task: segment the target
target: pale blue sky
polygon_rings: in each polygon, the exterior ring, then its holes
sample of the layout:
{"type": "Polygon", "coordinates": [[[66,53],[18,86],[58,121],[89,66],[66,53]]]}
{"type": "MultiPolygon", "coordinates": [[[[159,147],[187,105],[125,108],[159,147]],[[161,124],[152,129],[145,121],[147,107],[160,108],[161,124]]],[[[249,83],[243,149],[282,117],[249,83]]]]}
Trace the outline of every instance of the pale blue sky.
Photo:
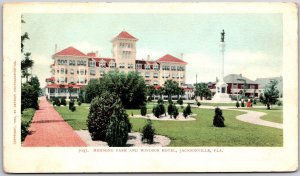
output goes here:
{"type": "Polygon", "coordinates": [[[220,33],[223,28],[226,33],[225,39],[226,43],[225,62],[225,75],[233,73],[242,74],[254,80],[259,77],[278,76],[282,75],[282,18],[281,14],[24,14],[24,18],[26,23],[22,25],[22,32],[28,32],[31,39],[25,42],[25,51],[30,51],[35,61],[35,66],[33,71],[40,79],[43,86],[44,84],[44,79],[51,76],[49,64],[52,63],[51,56],[54,52],[55,44],[57,44],[60,51],[69,46],[74,46],[81,51],[86,52],[98,50],[101,56],[108,57],[112,57],[110,40],[124,29],[135,37],[139,39],[137,46],[137,59],[146,58],[149,53],[152,59],[157,59],[167,53],[180,58],[180,53],[184,53],[184,60],[188,62],[187,69],[187,83],[194,83],[196,72],[198,75],[198,82],[205,81],[214,81],[219,72],[218,71],[220,58],[219,49],[220,33]]]}

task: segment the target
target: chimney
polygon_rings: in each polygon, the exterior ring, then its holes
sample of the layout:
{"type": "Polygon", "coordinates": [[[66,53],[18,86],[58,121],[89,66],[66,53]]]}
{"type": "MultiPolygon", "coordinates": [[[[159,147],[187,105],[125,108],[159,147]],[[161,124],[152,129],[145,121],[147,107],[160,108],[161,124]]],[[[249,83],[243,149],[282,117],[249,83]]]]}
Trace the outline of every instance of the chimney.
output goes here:
{"type": "Polygon", "coordinates": [[[95,54],[97,58],[98,56],[98,51],[94,52],[97,54],[95,54]]]}
{"type": "Polygon", "coordinates": [[[183,53],[181,53],[181,56],[180,56],[183,61],[183,53]]]}
{"type": "Polygon", "coordinates": [[[147,55],[147,61],[151,60],[150,59],[150,55],[147,55]]]}

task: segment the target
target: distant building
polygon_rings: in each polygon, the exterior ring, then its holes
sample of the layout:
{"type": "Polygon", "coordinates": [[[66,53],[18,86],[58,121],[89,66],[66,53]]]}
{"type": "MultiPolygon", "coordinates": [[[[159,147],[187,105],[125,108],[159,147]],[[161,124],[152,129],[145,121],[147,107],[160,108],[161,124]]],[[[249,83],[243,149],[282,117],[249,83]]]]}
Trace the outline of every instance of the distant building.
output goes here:
{"type": "MultiPolygon", "coordinates": [[[[259,95],[259,90],[258,92],[259,86],[258,88],[258,83],[247,78],[242,76],[242,74],[230,74],[224,77],[224,82],[228,85],[227,89],[227,93],[231,95],[234,95],[243,94],[244,90],[245,92],[245,96],[252,97],[258,97],[259,95]]],[[[208,83],[208,85],[210,89],[213,94],[215,93],[215,88],[216,82],[212,83],[208,83]]]]}
{"type": "Polygon", "coordinates": [[[278,84],[277,83],[277,87],[279,91],[280,96],[282,95],[283,91],[283,79],[281,75],[280,77],[276,77],[264,78],[258,78],[254,81],[259,84],[259,91],[261,94],[266,87],[267,89],[267,87],[271,80],[276,80],[278,84]]]}
{"type": "Polygon", "coordinates": [[[170,79],[178,82],[181,87],[185,84],[185,78],[186,62],[169,54],[164,55],[156,60],[150,60],[150,56],[146,59],[142,59],[138,60],[136,57],[136,42],[139,40],[125,31],[122,31],[121,33],[111,40],[112,46],[112,58],[101,57],[95,52],[91,52],[86,54],[73,47],[69,47],[56,53],[52,56],[54,63],[50,66],[51,70],[52,76],[46,79],[47,84],[45,93],[48,98],[53,97],[77,97],[81,87],[88,84],[89,80],[100,78],[106,73],[110,71],[118,70],[122,72],[136,71],[144,78],[146,85],[163,85],[165,81],[170,79]]]}

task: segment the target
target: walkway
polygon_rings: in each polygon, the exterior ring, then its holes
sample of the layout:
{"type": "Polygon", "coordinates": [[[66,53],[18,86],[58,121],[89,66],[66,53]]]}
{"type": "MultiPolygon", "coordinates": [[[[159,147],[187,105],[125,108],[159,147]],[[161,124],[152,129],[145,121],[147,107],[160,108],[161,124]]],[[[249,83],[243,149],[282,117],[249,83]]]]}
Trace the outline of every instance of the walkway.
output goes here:
{"type": "MultiPolygon", "coordinates": [[[[247,112],[246,114],[240,115],[236,117],[238,120],[254,124],[259,125],[271,127],[276,128],[283,129],[283,128],[282,124],[268,121],[260,119],[262,116],[266,115],[266,113],[254,111],[244,110],[239,109],[239,110],[236,111],[247,112]]],[[[233,108],[232,110],[234,110],[233,108]]]]}
{"type": "Polygon", "coordinates": [[[26,147],[47,147],[45,146],[52,147],[74,147],[87,146],[75,132],[74,132],[72,127],[66,122],[64,120],[59,114],[48,102],[45,97],[42,97],[40,101],[39,108],[34,115],[33,120],[29,129],[30,133],[25,139],[23,146],[26,147]]]}

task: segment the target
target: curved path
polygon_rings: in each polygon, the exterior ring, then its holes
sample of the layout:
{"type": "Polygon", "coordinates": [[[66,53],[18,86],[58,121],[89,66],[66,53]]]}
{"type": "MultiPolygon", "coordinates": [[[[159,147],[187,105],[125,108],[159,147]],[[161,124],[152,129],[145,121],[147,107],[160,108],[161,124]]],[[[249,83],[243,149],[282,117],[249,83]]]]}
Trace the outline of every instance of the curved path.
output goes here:
{"type": "Polygon", "coordinates": [[[243,110],[231,109],[234,110],[244,112],[248,112],[245,114],[241,114],[243,115],[236,116],[236,119],[246,122],[258,125],[266,126],[276,128],[282,129],[283,128],[282,124],[268,121],[260,119],[262,116],[266,115],[266,113],[254,111],[248,110],[243,110]]]}
{"type": "MultiPolygon", "coordinates": [[[[274,128],[283,129],[283,125],[279,123],[272,122],[264,120],[261,119],[262,116],[266,115],[266,113],[249,110],[243,109],[237,109],[232,106],[222,106],[221,109],[236,110],[234,111],[246,112],[246,114],[241,114],[243,115],[236,116],[236,120],[237,119],[241,121],[258,125],[272,127],[274,128]]],[[[217,107],[215,106],[209,106],[205,105],[207,106],[200,106],[199,108],[211,109],[215,109],[217,107]]],[[[196,107],[198,106],[194,106],[192,107],[196,107]]],[[[266,107],[261,107],[264,108],[266,107]]]]}
{"type": "Polygon", "coordinates": [[[71,147],[75,147],[86,146],[85,142],[73,131],[73,129],[59,114],[48,102],[45,97],[42,97],[39,106],[39,110],[36,111],[29,129],[30,133],[31,134],[27,135],[22,146],[27,147],[67,147],[65,146],[71,147]]]}

